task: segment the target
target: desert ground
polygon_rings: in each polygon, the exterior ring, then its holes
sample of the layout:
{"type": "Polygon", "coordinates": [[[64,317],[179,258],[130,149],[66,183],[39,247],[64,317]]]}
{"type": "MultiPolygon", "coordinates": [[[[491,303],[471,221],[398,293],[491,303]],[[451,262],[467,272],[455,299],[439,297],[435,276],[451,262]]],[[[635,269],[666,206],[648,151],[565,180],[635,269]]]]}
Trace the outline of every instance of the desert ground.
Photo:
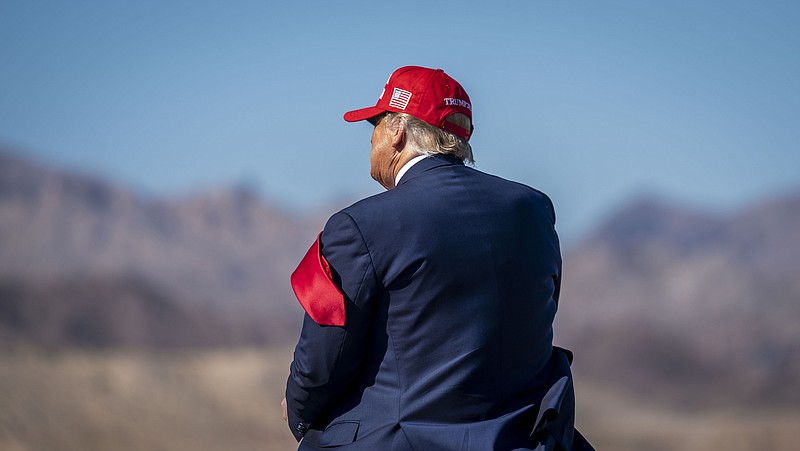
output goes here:
{"type": "MultiPolygon", "coordinates": [[[[283,347],[268,349],[246,348],[193,351],[108,351],[20,349],[2,351],[0,355],[0,451],[171,450],[291,450],[297,446],[281,418],[279,406],[292,349],[283,347]]],[[[800,439],[800,408],[781,411],[753,410],[702,410],[685,411],[648,404],[628,394],[613,392],[600,385],[578,381],[578,426],[599,450],[630,451],[694,450],[698,451],[795,450],[800,439]]]]}

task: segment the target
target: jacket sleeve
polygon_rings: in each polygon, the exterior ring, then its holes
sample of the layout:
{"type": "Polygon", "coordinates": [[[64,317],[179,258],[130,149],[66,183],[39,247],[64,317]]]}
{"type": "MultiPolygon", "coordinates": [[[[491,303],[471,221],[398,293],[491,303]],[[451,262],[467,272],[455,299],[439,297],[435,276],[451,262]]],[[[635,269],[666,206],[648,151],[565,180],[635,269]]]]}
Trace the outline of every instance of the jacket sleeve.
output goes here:
{"type": "Polygon", "coordinates": [[[319,239],[322,263],[330,268],[329,276],[344,298],[344,325],[318,324],[309,313],[309,305],[316,299],[308,299],[300,301],[306,311],[299,340],[295,350],[286,389],[287,410],[290,429],[298,441],[304,436],[309,427],[324,420],[340,394],[348,388],[348,383],[355,379],[365,355],[365,342],[375,301],[380,294],[379,286],[370,254],[360,230],[354,220],[346,213],[340,212],[330,218],[319,239]]]}

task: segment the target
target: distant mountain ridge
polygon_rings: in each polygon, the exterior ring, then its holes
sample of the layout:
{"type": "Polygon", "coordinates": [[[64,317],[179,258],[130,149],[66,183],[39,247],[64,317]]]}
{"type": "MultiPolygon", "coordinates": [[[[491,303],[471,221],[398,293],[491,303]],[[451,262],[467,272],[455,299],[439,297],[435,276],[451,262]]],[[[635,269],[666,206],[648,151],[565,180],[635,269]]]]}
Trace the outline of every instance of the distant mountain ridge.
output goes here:
{"type": "MultiPolygon", "coordinates": [[[[0,346],[27,344],[50,346],[125,347],[225,346],[294,342],[302,315],[288,284],[289,275],[323,224],[319,219],[302,218],[270,205],[248,189],[236,188],[215,190],[180,199],[146,199],[101,178],[52,169],[27,159],[0,152],[0,346]]],[[[715,215],[646,198],[625,206],[578,245],[564,250],[564,274],[560,306],[556,321],[556,343],[574,349],[577,380],[588,379],[683,405],[734,404],[786,405],[800,402],[800,273],[800,196],[800,192],[762,201],[731,215],[715,215]]]]}
{"type": "MultiPolygon", "coordinates": [[[[173,336],[154,337],[153,341],[168,345],[172,343],[233,343],[242,341],[291,340],[299,320],[299,311],[288,284],[289,273],[317,232],[307,221],[267,204],[252,192],[241,188],[222,189],[181,199],[148,200],[100,178],[53,170],[41,164],[8,154],[0,153],[0,271],[1,285],[15,290],[31,304],[51,302],[49,291],[77,290],[85,293],[84,310],[65,310],[67,316],[91,316],[91,309],[112,301],[111,281],[124,281],[121,292],[137,293],[145,310],[147,293],[158,293],[178,311],[188,308],[214,326],[208,329],[209,337],[179,321],[172,330],[165,328],[160,333],[173,336]],[[82,280],[89,286],[104,287],[101,291],[80,289],[75,280],[82,280]],[[140,289],[132,290],[132,279],[140,289]]],[[[98,336],[97,344],[126,344],[128,340],[124,334],[98,336]]],[[[70,340],[50,331],[51,342],[70,340]]],[[[7,308],[19,300],[3,299],[7,308]]]]}
{"type": "Polygon", "coordinates": [[[575,366],[595,379],[614,380],[630,389],[671,398],[676,402],[691,404],[693,396],[699,401],[734,402],[733,392],[743,401],[800,402],[800,305],[800,192],[760,203],[730,216],[718,216],[649,200],[638,201],[617,213],[583,243],[565,253],[564,287],[556,334],[579,351],[575,366]]]}

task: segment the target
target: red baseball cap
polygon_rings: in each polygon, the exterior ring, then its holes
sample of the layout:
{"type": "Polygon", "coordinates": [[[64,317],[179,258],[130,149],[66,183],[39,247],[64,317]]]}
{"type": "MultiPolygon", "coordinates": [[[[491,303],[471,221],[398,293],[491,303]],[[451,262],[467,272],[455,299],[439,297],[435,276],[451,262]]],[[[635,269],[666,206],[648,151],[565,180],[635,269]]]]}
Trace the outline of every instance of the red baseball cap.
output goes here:
{"type": "Polygon", "coordinates": [[[369,119],[387,111],[405,113],[468,140],[475,126],[468,130],[444,120],[447,116],[456,113],[462,113],[472,120],[472,106],[468,95],[461,85],[442,70],[415,66],[405,66],[394,71],[388,80],[375,106],[351,111],[344,114],[344,119],[350,123],[369,119]]]}

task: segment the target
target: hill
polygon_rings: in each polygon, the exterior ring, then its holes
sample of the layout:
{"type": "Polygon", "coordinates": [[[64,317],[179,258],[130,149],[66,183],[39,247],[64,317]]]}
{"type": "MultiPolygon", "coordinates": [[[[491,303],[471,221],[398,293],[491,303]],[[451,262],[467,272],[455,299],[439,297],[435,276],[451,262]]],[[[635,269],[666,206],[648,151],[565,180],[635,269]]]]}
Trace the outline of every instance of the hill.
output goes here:
{"type": "Polygon", "coordinates": [[[641,200],[624,207],[582,243],[565,253],[564,285],[557,333],[560,340],[578,351],[575,370],[589,379],[596,380],[666,402],[688,405],[746,405],[752,402],[795,406],[800,400],[800,347],[800,329],[796,326],[800,320],[800,203],[798,193],[758,203],[732,215],[718,215],[652,200],[641,200]]]}
{"type": "Polygon", "coordinates": [[[98,177],[53,169],[43,164],[0,152],[0,336],[5,344],[18,341],[46,344],[106,346],[153,345],[167,346],[212,345],[291,341],[299,325],[299,311],[288,284],[289,274],[321,226],[265,203],[253,191],[239,187],[211,191],[177,199],[150,199],[98,177]]]}

